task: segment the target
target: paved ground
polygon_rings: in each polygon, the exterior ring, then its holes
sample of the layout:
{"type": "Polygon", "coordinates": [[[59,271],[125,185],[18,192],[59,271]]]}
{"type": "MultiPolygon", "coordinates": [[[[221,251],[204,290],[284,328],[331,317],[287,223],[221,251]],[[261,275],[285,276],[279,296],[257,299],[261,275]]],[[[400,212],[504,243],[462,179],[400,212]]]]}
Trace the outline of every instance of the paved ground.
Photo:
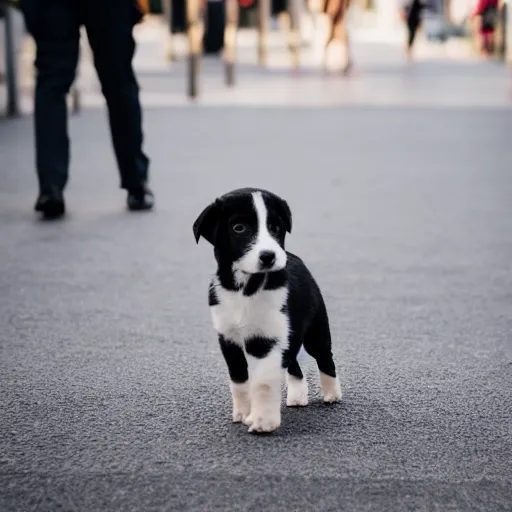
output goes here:
{"type": "MultiPolygon", "coordinates": [[[[505,72],[494,66],[442,62],[417,63],[414,78],[401,68],[371,62],[358,83],[365,93],[337,78],[328,83],[351,89],[361,99],[345,107],[290,108],[290,103],[264,109],[244,107],[146,108],[144,121],[158,206],[153,214],[125,214],[103,110],[89,108],[70,122],[73,145],[68,219],[58,224],[39,223],[31,213],[35,187],[30,117],[0,123],[1,176],[0,185],[0,510],[5,511],[235,511],[509,511],[512,507],[512,192],[510,135],[512,128],[505,72]],[[262,185],[287,197],[294,214],[294,232],[288,246],[306,260],[323,289],[331,319],[335,354],[345,390],[344,402],[334,408],[322,406],[315,367],[309,367],[313,404],[304,410],[283,410],[283,426],[273,437],[255,437],[230,422],[230,400],[227,376],[209,319],[205,290],[213,264],[210,247],[193,243],[192,224],[199,211],[217,194],[242,185],[262,185]],[[391,93],[387,105],[372,106],[375,84],[387,82],[391,93]],[[450,99],[459,96],[456,109],[439,102],[431,72],[450,99]],[[461,89],[461,72],[474,79],[470,91],[461,89]],[[483,99],[478,106],[471,105],[477,89],[483,99]]],[[[292,90],[287,78],[272,76],[267,83],[292,90]]]]}

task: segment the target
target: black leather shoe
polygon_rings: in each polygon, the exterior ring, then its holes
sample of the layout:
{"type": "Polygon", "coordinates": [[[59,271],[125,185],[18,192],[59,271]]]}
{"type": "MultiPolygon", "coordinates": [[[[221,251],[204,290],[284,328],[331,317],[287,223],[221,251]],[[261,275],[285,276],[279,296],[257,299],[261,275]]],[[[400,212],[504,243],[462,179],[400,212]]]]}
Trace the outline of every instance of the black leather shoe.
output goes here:
{"type": "Polygon", "coordinates": [[[149,210],[153,208],[154,204],[154,195],[150,189],[144,183],[140,188],[128,191],[127,203],[128,209],[132,211],[136,211],[149,210]]]}
{"type": "Polygon", "coordinates": [[[53,189],[50,193],[46,193],[40,194],[36,202],[34,209],[42,214],[44,219],[56,219],[62,217],[65,213],[65,203],[62,192],[57,189],[53,189]]]}

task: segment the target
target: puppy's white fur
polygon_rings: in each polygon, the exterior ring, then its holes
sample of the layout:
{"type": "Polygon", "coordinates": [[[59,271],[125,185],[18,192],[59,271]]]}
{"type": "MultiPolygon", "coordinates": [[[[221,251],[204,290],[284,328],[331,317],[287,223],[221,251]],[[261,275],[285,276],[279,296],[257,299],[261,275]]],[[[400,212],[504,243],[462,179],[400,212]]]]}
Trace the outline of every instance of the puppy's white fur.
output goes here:
{"type": "Polygon", "coordinates": [[[278,344],[264,359],[257,359],[247,354],[247,358],[249,369],[249,376],[251,399],[251,412],[244,422],[249,428],[249,432],[269,432],[278,428],[281,423],[281,384],[283,371],[281,367],[282,361],[282,345],[278,344]]]}
{"type": "Polygon", "coordinates": [[[238,344],[243,348],[245,340],[256,336],[263,336],[277,340],[282,343],[282,349],[287,348],[289,328],[289,321],[287,316],[280,310],[286,302],[288,292],[286,288],[275,290],[261,290],[256,294],[249,296],[243,295],[243,291],[230,291],[220,286],[215,276],[213,281],[219,304],[211,307],[210,312],[214,329],[230,341],[238,344]]]}
{"type": "Polygon", "coordinates": [[[242,291],[229,291],[217,285],[216,289],[220,304],[210,307],[213,326],[217,332],[232,342],[237,344],[245,351],[244,341],[254,336],[263,336],[277,340],[277,343],[265,358],[257,359],[246,354],[249,373],[249,386],[241,389],[248,384],[232,386],[233,404],[233,421],[241,421],[250,426],[249,430],[262,432],[275,430],[280,424],[281,381],[283,370],[281,369],[282,353],[288,346],[289,321],[287,316],[280,311],[286,300],[287,291],[285,288],[277,290],[263,290],[252,296],[244,296],[242,291]],[[250,414],[246,413],[250,408],[250,414]]]}
{"type": "Polygon", "coordinates": [[[341,386],[338,377],[334,378],[325,374],[320,371],[320,382],[324,398],[324,402],[328,403],[332,403],[336,402],[340,400],[342,396],[341,386]]]}
{"type": "Polygon", "coordinates": [[[231,389],[233,405],[233,422],[237,423],[245,420],[249,415],[251,406],[250,399],[249,388],[249,384],[247,383],[238,384],[238,383],[231,382],[231,389]]]}
{"type": "Polygon", "coordinates": [[[270,251],[274,252],[276,256],[274,265],[268,270],[275,271],[283,269],[286,265],[287,258],[286,253],[268,231],[267,223],[268,219],[268,213],[261,192],[253,192],[252,197],[258,220],[258,233],[255,242],[249,251],[236,262],[233,265],[233,272],[241,271],[246,274],[253,274],[260,271],[260,262],[259,258],[262,251],[270,251]]]}
{"type": "Polygon", "coordinates": [[[302,380],[287,373],[287,399],[286,404],[290,407],[300,406],[304,406],[308,405],[308,383],[305,375],[302,380]]]}

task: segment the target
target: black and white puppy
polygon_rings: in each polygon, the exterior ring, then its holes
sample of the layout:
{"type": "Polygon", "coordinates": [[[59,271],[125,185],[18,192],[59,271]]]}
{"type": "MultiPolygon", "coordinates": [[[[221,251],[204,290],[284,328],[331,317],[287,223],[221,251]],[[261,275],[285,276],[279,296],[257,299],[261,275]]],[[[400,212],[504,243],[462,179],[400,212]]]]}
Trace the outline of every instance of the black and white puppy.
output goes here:
{"type": "Polygon", "coordinates": [[[234,422],[242,422],[249,427],[249,432],[272,432],[281,424],[281,389],[283,370],[287,373],[287,406],[304,406],[308,404],[308,386],[297,360],[301,347],[316,360],[320,373],[320,381],[324,401],[328,403],[339,401],[342,394],[331,351],[331,338],[327,312],[319,287],[301,259],[284,249],[285,235],[291,232],[292,216],[287,201],[263,189],[244,188],[227,193],[205,208],[194,223],[193,230],[197,243],[201,236],[213,245],[218,268],[209,286],[209,303],[213,325],[218,335],[221,350],[227,365],[231,383],[234,422]]]}

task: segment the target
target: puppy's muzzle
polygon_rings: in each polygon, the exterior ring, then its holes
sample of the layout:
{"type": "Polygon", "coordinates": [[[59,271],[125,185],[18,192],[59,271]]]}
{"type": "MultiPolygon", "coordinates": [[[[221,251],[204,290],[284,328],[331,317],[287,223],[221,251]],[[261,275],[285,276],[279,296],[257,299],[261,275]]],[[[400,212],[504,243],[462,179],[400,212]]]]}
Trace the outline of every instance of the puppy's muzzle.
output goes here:
{"type": "Polygon", "coordinates": [[[276,253],[273,251],[268,250],[264,250],[260,252],[259,257],[259,261],[260,269],[263,270],[268,270],[272,268],[276,261],[276,253]]]}

